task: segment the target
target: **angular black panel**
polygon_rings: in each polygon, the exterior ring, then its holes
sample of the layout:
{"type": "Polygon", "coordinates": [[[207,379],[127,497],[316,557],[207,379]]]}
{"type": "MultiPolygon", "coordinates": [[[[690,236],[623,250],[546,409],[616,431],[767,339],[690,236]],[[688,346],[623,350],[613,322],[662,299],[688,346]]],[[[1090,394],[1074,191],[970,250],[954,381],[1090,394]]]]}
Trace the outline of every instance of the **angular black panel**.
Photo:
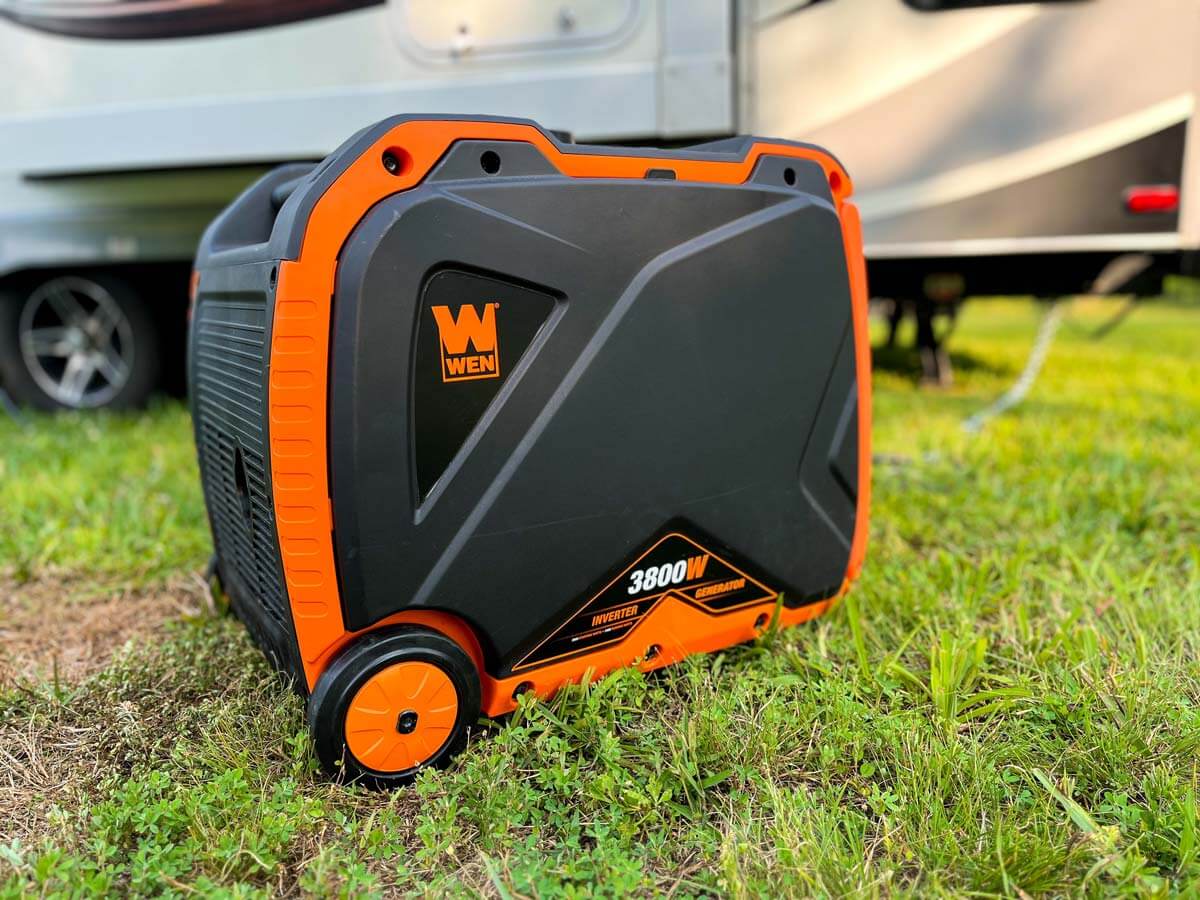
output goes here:
{"type": "MultiPolygon", "coordinates": [[[[840,223],[829,202],[762,164],[763,184],[724,186],[655,179],[579,179],[553,175],[492,176],[431,184],[379,202],[350,235],[339,262],[331,346],[330,451],[335,543],[346,626],[356,630],[406,606],[451,609],[478,630],[490,671],[500,676],[569,619],[654,536],[669,525],[716,540],[727,558],[796,605],[829,596],[845,575],[856,508],[830,465],[846,400],[855,383],[849,289],[840,223]],[[461,360],[481,349],[468,342],[451,348],[456,369],[447,369],[432,307],[463,293],[482,329],[489,302],[497,302],[498,378],[482,358],[469,370],[461,360]],[[505,314],[520,305],[532,306],[520,340],[533,343],[506,345],[505,314]],[[531,292],[494,299],[497,282],[531,292]]],[[[856,447],[856,435],[843,431],[840,443],[856,447]]]]}
{"type": "Polygon", "coordinates": [[[842,414],[830,451],[829,464],[834,476],[852,503],[857,502],[858,484],[858,393],[856,383],[846,395],[842,414]]]}
{"type": "Polygon", "coordinates": [[[418,497],[425,499],[515,368],[552,311],[556,299],[552,295],[497,278],[457,269],[439,270],[428,279],[422,292],[415,342],[412,388],[414,459],[418,497]]]}

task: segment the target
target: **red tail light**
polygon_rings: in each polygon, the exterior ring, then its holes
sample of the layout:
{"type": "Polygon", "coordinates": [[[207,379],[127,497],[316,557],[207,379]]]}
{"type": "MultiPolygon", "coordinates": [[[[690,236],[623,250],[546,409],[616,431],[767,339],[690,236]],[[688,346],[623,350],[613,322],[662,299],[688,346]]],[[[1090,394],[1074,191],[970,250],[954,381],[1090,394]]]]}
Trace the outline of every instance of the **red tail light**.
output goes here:
{"type": "Polygon", "coordinates": [[[187,316],[187,321],[191,323],[192,315],[199,286],[199,272],[193,269],[189,281],[187,316]]]}
{"type": "Polygon", "coordinates": [[[1127,188],[1124,195],[1125,206],[1128,212],[1136,214],[1153,213],[1167,213],[1176,212],[1179,207],[1179,190],[1177,185],[1162,184],[1164,185],[1140,185],[1127,188]]]}

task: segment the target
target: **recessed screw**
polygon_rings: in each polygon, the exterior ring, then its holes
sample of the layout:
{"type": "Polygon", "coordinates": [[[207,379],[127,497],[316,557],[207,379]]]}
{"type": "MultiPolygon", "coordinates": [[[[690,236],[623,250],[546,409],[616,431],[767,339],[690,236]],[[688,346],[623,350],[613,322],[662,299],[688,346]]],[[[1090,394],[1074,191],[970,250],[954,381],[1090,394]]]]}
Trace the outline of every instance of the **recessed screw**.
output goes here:
{"type": "Polygon", "coordinates": [[[515,701],[522,695],[533,689],[533,684],[529,681],[523,681],[517,685],[512,694],[512,699],[515,701]]]}
{"type": "Polygon", "coordinates": [[[396,730],[401,734],[411,734],[415,729],[418,722],[418,714],[412,710],[407,710],[400,714],[397,721],[396,730]]]}
{"type": "Polygon", "coordinates": [[[385,169],[391,174],[395,174],[399,171],[400,165],[399,161],[394,154],[387,152],[382,156],[382,163],[385,169]]]}
{"type": "Polygon", "coordinates": [[[661,652],[661,646],[657,644],[652,644],[647,649],[645,655],[646,661],[651,661],[657,658],[661,652]]]}

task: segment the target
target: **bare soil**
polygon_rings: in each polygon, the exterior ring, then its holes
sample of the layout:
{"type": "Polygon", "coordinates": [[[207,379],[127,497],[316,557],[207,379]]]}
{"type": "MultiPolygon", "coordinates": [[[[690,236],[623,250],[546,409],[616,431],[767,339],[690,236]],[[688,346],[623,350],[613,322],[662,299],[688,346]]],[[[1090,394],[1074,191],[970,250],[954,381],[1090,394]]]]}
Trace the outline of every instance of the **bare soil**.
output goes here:
{"type": "Polygon", "coordinates": [[[41,577],[23,584],[0,575],[0,685],[36,679],[73,683],[102,668],[114,653],[129,642],[155,634],[167,621],[198,614],[211,600],[202,579],[194,573],[153,588],[102,590],[80,577],[41,577]]]}
{"type": "MultiPolygon", "coordinates": [[[[33,693],[37,685],[54,684],[68,707],[70,688],[104,667],[114,654],[135,642],[154,640],[168,622],[197,614],[212,600],[200,576],[192,574],[153,588],[100,590],[83,577],[45,576],[22,583],[0,575],[0,686],[33,693]]],[[[110,735],[111,721],[77,721],[60,708],[20,721],[0,722],[0,842],[18,841],[24,847],[59,829],[71,830],[55,810],[69,812],[80,806],[98,775],[97,762],[110,735]]]]}

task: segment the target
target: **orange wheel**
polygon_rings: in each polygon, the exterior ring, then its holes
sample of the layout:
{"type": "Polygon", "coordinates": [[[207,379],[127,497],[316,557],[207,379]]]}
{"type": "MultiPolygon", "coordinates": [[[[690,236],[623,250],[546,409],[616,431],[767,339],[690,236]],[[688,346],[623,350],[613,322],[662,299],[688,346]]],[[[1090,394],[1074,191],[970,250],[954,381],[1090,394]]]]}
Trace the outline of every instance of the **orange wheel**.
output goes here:
{"type": "Polygon", "coordinates": [[[429,628],[403,626],[367,635],[344,650],[320,677],[309,703],[309,722],[318,756],[327,769],[379,787],[409,781],[424,766],[445,764],[461,749],[480,712],[479,676],[470,658],[453,640],[429,628]]]}

